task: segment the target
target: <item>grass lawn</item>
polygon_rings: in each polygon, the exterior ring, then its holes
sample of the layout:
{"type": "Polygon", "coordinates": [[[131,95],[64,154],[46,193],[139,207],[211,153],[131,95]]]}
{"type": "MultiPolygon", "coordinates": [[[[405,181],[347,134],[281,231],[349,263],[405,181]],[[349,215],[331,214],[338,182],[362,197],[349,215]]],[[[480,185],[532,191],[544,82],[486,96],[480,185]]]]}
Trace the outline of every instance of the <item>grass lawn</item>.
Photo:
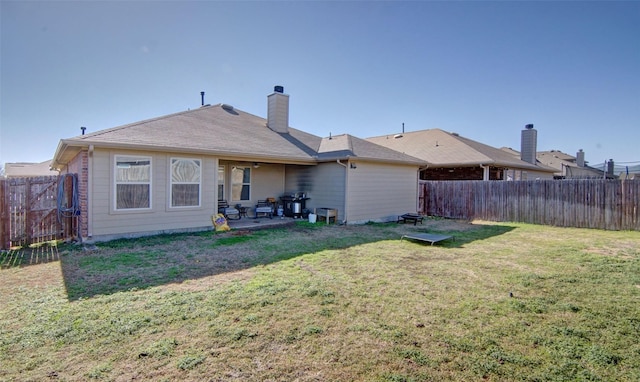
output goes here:
{"type": "Polygon", "coordinates": [[[515,223],[461,222],[428,218],[423,225],[381,224],[342,226],[301,223],[287,229],[170,235],[106,243],[84,248],[73,246],[53,247],[42,262],[32,254],[1,253],[0,257],[0,381],[430,381],[434,380],[545,381],[640,381],[640,232],[619,232],[548,227],[515,223]],[[456,241],[445,241],[433,246],[400,238],[402,234],[416,231],[454,234],[456,241]]]}

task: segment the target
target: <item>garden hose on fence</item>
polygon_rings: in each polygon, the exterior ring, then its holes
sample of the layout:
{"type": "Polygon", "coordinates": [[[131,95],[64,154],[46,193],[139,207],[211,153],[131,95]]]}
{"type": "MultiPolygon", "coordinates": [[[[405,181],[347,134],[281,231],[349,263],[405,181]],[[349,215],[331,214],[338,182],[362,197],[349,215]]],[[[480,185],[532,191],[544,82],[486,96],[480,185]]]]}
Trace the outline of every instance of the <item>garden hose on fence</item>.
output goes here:
{"type": "Polygon", "coordinates": [[[78,183],[77,174],[64,174],[60,176],[58,183],[57,206],[57,212],[58,222],[62,224],[64,218],[76,218],[77,234],[78,239],[82,242],[80,222],[80,210],[78,196],[78,183]],[[71,186],[72,188],[71,192],[72,196],[71,200],[71,204],[69,207],[69,202],[66,198],[65,186],[67,177],[71,177],[71,186]],[[65,202],[63,207],[63,201],[65,202]]]}

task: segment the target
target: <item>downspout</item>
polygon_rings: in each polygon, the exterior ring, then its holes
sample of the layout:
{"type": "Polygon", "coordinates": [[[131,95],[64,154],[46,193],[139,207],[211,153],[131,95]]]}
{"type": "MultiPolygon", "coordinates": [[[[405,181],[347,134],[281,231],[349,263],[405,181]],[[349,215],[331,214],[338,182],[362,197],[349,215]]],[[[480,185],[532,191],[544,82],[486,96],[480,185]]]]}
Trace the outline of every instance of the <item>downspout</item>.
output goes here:
{"type": "Polygon", "coordinates": [[[345,224],[346,226],[347,220],[347,200],[349,196],[349,182],[348,169],[348,165],[339,161],[341,160],[339,159],[336,160],[337,163],[345,168],[345,194],[344,207],[343,224],[345,224]]]}
{"type": "Polygon", "coordinates": [[[421,214],[420,205],[420,193],[422,188],[420,183],[421,179],[420,180],[420,175],[423,170],[427,170],[429,167],[429,165],[426,166],[421,168],[419,167],[417,171],[417,181],[416,188],[417,186],[416,201],[416,211],[421,214]]]}
{"type": "Polygon", "coordinates": [[[417,171],[416,184],[416,210],[420,215],[422,211],[420,209],[420,194],[421,190],[420,183],[420,174],[421,170],[419,167],[417,171]]]}
{"type": "Polygon", "coordinates": [[[483,173],[483,181],[488,181],[489,179],[489,166],[486,166],[482,164],[480,164],[480,167],[484,170],[483,173]]]}
{"type": "Polygon", "coordinates": [[[93,180],[92,176],[93,172],[93,160],[94,146],[89,144],[88,156],[87,191],[87,234],[88,238],[92,237],[93,218],[91,197],[93,194],[93,180]]]}
{"type": "MultiPolygon", "coordinates": [[[[218,200],[220,200],[225,196],[223,195],[219,195],[218,192],[218,187],[215,187],[214,203],[213,207],[212,216],[216,216],[218,209],[218,200]]],[[[214,166],[215,170],[214,175],[214,184],[218,185],[220,181],[219,174],[220,163],[220,159],[216,157],[214,160],[215,165],[214,166]]],[[[226,172],[226,167],[225,165],[225,170],[222,176],[224,183],[224,179],[226,172]]]]}

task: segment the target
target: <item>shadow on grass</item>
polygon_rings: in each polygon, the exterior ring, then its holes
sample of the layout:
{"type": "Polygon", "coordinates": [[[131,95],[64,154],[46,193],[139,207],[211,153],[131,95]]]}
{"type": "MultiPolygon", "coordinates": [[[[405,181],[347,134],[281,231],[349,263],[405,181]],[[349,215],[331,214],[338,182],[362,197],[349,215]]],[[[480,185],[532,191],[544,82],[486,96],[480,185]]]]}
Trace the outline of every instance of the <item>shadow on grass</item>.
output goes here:
{"type": "Polygon", "coordinates": [[[94,245],[90,247],[68,246],[61,248],[60,257],[65,286],[69,301],[175,283],[244,270],[326,250],[337,250],[368,243],[385,240],[399,240],[402,233],[430,230],[428,232],[454,234],[455,241],[437,244],[441,247],[459,247],[471,241],[484,239],[511,231],[514,227],[502,225],[472,225],[465,223],[441,223],[436,221],[422,227],[407,226],[391,223],[354,226],[316,225],[302,222],[285,228],[273,228],[261,230],[236,230],[223,233],[209,232],[162,235],[133,239],[118,240],[94,245]],[[456,230],[456,224],[460,224],[460,230],[456,230]]]}
{"type": "Polygon", "coordinates": [[[57,244],[50,245],[48,242],[41,245],[31,247],[14,249],[0,252],[0,269],[4,269],[18,267],[23,267],[27,266],[47,263],[60,260],[57,244]]]}
{"type": "MultiPolygon", "coordinates": [[[[452,236],[452,239],[437,242],[433,244],[440,247],[451,248],[462,248],[466,244],[479,240],[484,240],[489,238],[507,233],[515,229],[517,227],[501,224],[499,225],[473,225],[471,229],[459,230],[444,229],[440,228],[434,229],[421,229],[419,228],[414,231],[417,233],[428,233],[442,235],[452,236]]],[[[431,246],[431,242],[413,240],[414,243],[431,246]]]]}

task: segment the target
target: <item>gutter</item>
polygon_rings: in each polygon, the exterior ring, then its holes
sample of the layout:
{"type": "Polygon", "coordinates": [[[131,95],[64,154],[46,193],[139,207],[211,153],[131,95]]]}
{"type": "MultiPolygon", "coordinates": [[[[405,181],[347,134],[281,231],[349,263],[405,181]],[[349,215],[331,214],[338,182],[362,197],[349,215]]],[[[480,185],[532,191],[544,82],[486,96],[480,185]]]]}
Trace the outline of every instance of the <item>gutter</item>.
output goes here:
{"type": "Polygon", "coordinates": [[[341,162],[340,159],[336,159],[336,163],[344,167],[345,171],[345,198],[343,208],[343,219],[342,223],[346,225],[347,221],[347,206],[349,194],[349,169],[347,164],[341,162]]]}
{"type": "Polygon", "coordinates": [[[64,140],[60,140],[57,147],[52,160],[51,165],[50,165],[52,169],[59,171],[63,170],[62,169],[61,167],[63,164],[58,161],[58,158],[61,153],[66,149],[66,144],[64,140]]]}
{"type": "Polygon", "coordinates": [[[93,163],[94,145],[90,144],[88,149],[87,182],[88,182],[87,187],[87,235],[89,239],[93,236],[92,232],[93,224],[93,211],[91,199],[93,194],[93,163]]]}
{"type": "MultiPolygon", "coordinates": [[[[422,170],[420,167],[417,171],[416,178],[416,210],[418,213],[422,212],[420,209],[420,188],[421,190],[420,183],[420,174],[422,170]]],[[[424,168],[425,170],[428,168],[428,164],[426,168],[424,168]]]]}
{"type": "Polygon", "coordinates": [[[52,166],[64,164],[59,159],[66,160],[63,158],[65,152],[71,150],[75,151],[67,156],[72,157],[80,151],[94,145],[100,148],[109,149],[159,152],[166,153],[180,152],[195,155],[200,155],[215,156],[225,160],[229,160],[248,161],[252,162],[256,161],[287,164],[310,165],[315,165],[318,163],[317,158],[310,156],[289,156],[275,155],[260,153],[250,153],[239,151],[217,151],[201,147],[199,148],[152,145],[148,144],[124,143],[102,142],[91,140],[64,139],[60,141],[52,162],[52,166]]]}

